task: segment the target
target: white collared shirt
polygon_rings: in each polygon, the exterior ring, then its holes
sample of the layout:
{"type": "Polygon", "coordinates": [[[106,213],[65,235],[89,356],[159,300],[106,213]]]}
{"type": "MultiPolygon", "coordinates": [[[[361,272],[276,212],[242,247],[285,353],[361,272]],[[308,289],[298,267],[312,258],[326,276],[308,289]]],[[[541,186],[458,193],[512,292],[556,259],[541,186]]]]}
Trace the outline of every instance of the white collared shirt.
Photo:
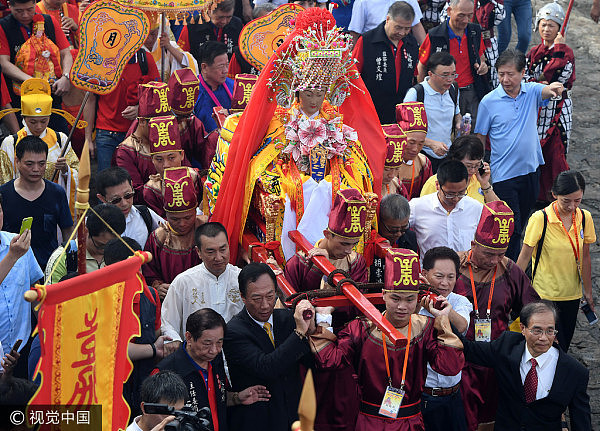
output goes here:
{"type": "MultiPolygon", "coordinates": [[[[425,385],[428,388],[451,388],[461,382],[462,371],[454,376],[446,376],[438,373],[432,369],[429,363],[427,365],[427,375],[425,385]]],[[[461,295],[451,292],[447,297],[448,301],[456,312],[467,321],[467,330],[470,320],[470,314],[473,310],[473,306],[467,298],[461,295]]],[[[422,307],[418,314],[432,317],[434,316],[422,307]]]]}
{"type": "MultiPolygon", "coordinates": [[[[263,329],[266,322],[262,322],[258,321],[252,317],[248,311],[247,312],[248,314],[251,319],[258,325],[263,329]]],[[[274,334],[273,315],[272,312],[267,322],[271,325],[271,328],[273,332],[273,337],[274,335],[274,334]]]]}
{"type": "MultiPolygon", "coordinates": [[[[126,218],[126,228],[122,236],[130,237],[135,240],[144,248],[148,237],[148,229],[139,210],[133,204],[126,218]]],[[[153,209],[148,208],[152,219],[152,230],[155,230],[160,224],[166,221],[152,210],[153,209]]]]}
{"type": "Polygon", "coordinates": [[[468,196],[463,197],[457,204],[455,208],[449,213],[443,208],[436,192],[428,195],[410,200],[409,204],[411,211],[409,220],[411,228],[415,231],[420,252],[422,258],[429,249],[439,246],[445,246],[457,251],[469,250],[482,212],[483,204],[468,196]]]}
{"type": "MultiPolygon", "coordinates": [[[[537,364],[536,369],[538,378],[538,382],[536,396],[536,400],[547,397],[551,389],[557,365],[559,354],[558,348],[552,346],[548,351],[540,355],[536,358],[537,364]]],[[[533,357],[526,346],[520,362],[520,374],[523,385],[527,375],[531,368],[531,363],[530,361],[533,357]]]]}
{"type": "Polygon", "coordinates": [[[141,414],[140,416],[137,416],[127,428],[126,431],[142,431],[138,424],[141,418],[141,414]]]}
{"type": "Polygon", "coordinates": [[[161,331],[163,335],[170,336],[173,341],[182,341],[184,335],[186,322],[189,315],[203,308],[211,308],[221,315],[227,323],[236,314],[242,310],[243,305],[238,286],[238,276],[241,269],[228,263],[226,270],[217,278],[205,268],[205,264],[201,263],[177,275],[170,286],[161,308],[161,331]]]}

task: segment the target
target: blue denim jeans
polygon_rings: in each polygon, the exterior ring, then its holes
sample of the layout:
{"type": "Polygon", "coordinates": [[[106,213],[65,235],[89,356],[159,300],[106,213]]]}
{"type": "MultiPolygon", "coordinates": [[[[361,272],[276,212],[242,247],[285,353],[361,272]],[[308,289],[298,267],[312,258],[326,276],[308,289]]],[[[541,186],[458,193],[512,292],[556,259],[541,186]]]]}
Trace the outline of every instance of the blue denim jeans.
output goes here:
{"type": "Polygon", "coordinates": [[[96,146],[97,150],[98,172],[99,172],[111,166],[112,157],[115,149],[126,137],[126,132],[119,132],[100,129],[96,129],[96,146]]]}
{"type": "Polygon", "coordinates": [[[498,50],[499,54],[506,50],[511,40],[511,13],[515,16],[518,35],[517,47],[515,48],[526,54],[531,37],[532,25],[532,11],[531,0],[505,0],[504,5],[506,16],[504,20],[498,25],[498,50]]]}

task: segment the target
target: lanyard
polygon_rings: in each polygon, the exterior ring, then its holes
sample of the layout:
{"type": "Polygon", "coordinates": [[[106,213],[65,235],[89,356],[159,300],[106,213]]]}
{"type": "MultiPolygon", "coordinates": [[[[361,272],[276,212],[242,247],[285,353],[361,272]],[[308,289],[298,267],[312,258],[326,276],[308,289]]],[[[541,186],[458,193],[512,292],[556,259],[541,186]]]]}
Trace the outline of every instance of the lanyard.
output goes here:
{"type": "MultiPolygon", "coordinates": [[[[409,194],[409,199],[412,198],[412,194],[413,190],[415,175],[415,161],[413,161],[412,167],[411,182],[409,194]]],[[[418,156],[417,157],[418,159],[418,156]]]]}
{"type": "MultiPolygon", "coordinates": [[[[469,252],[468,261],[470,279],[472,290],[473,299],[476,318],[479,318],[479,310],[476,293],[473,272],[472,268],[471,259],[472,251],[469,252]]],[[[487,307],[487,319],[490,319],[491,311],[491,304],[493,296],[495,281],[498,265],[496,265],[492,278],[487,307]]]]}
{"type": "MultiPolygon", "coordinates": [[[[199,80],[201,84],[207,92],[216,106],[222,106],[220,101],[217,98],[212,90],[205,82],[201,74],[199,74],[199,80]]],[[[232,99],[232,94],[231,92],[225,83],[221,84],[225,89],[230,99],[232,99]]]]}
{"type": "MultiPolygon", "coordinates": [[[[407,339],[408,341],[406,347],[404,361],[402,374],[401,389],[404,389],[407,366],[411,341],[411,330],[412,322],[410,318],[409,319],[407,339]]],[[[392,382],[391,374],[389,364],[387,348],[385,336],[382,331],[382,338],[384,354],[385,361],[387,374],[390,387],[393,387],[392,382]]]]}
{"type": "Polygon", "coordinates": [[[209,361],[208,368],[208,376],[206,379],[200,369],[198,372],[203,376],[203,381],[207,390],[207,394],[212,418],[212,422],[214,431],[219,431],[219,426],[217,410],[216,388],[214,386],[214,379],[213,374],[212,365],[209,361]]]}
{"type": "Polygon", "coordinates": [[[579,250],[579,235],[578,228],[576,222],[576,209],[572,214],[572,225],[574,229],[575,233],[576,247],[573,242],[568,232],[561,219],[556,207],[556,201],[552,206],[556,215],[559,220],[562,227],[571,245],[575,258],[577,266],[579,267],[579,259],[580,255],[579,250]]]}

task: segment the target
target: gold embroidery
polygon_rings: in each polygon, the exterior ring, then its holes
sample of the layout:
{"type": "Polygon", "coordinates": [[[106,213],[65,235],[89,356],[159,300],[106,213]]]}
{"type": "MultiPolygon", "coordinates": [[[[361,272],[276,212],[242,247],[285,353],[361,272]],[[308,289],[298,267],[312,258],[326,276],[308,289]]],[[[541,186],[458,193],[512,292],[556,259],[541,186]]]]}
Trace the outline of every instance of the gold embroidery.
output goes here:
{"type": "Polygon", "coordinates": [[[170,108],[167,95],[167,91],[169,91],[168,87],[158,89],[154,89],[154,94],[158,94],[159,100],[160,105],[157,111],[159,113],[166,113],[170,112],[170,108]]]}
{"type": "Polygon", "coordinates": [[[392,285],[397,286],[404,285],[402,286],[414,285],[418,285],[418,280],[413,280],[412,275],[412,265],[417,259],[416,255],[410,259],[404,259],[399,256],[394,256],[394,262],[399,262],[401,266],[400,277],[399,281],[394,281],[392,285]]]}
{"type": "Polygon", "coordinates": [[[409,127],[411,128],[415,126],[427,127],[422,118],[422,110],[420,107],[412,106],[406,106],[406,110],[407,109],[413,112],[413,121],[410,125],[409,127]]]}
{"type": "Polygon", "coordinates": [[[249,103],[251,94],[252,93],[253,85],[254,84],[250,83],[245,84],[240,82],[239,85],[242,87],[243,91],[243,97],[240,103],[242,105],[246,104],[244,103],[249,103]]]}
{"type": "Polygon", "coordinates": [[[186,87],[182,88],[182,90],[186,95],[186,99],[185,104],[180,108],[184,109],[187,108],[191,108],[194,106],[195,100],[195,92],[193,87],[186,87]]]}
{"type": "Polygon", "coordinates": [[[366,206],[352,206],[348,209],[350,209],[350,214],[351,218],[350,223],[350,227],[344,229],[344,233],[359,233],[363,231],[363,227],[361,224],[360,214],[364,211],[366,211],[366,206]]]}
{"type": "Polygon", "coordinates": [[[497,221],[499,225],[499,234],[498,238],[493,239],[492,242],[494,244],[507,244],[510,238],[509,236],[510,222],[514,222],[514,218],[502,219],[498,217],[494,217],[494,221],[497,221]]]}
{"type": "Polygon", "coordinates": [[[168,208],[181,207],[186,207],[190,204],[184,200],[183,191],[183,186],[189,184],[187,179],[179,183],[166,182],[165,186],[171,188],[173,197],[171,202],[167,203],[168,208]]]}
{"type": "Polygon", "coordinates": [[[160,147],[162,146],[166,147],[168,145],[175,145],[175,142],[170,138],[169,131],[169,126],[173,124],[173,120],[166,122],[154,123],[150,123],[150,126],[156,128],[158,132],[158,142],[152,144],[156,147],[160,147]]]}

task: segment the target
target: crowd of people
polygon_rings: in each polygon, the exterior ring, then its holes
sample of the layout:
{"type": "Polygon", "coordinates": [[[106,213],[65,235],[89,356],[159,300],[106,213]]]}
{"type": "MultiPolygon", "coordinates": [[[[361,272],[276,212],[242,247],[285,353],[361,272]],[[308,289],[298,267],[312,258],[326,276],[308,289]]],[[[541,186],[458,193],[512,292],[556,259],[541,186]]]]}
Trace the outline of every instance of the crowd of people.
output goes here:
{"type": "MultiPolygon", "coordinates": [[[[79,49],[79,19],[90,0],[8,0],[0,20],[0,67],[2,138],[0,153],[0,404],[29,399],[41,381],[36,369],[41,353],[35,313],[22,294],[37,282],[55,283],[78,276],[77,247],[84,247],[87,273],[129,258],[134,250],[147,250],[154,258],[141,267],[145,289],[133,300],[141,335],[128,342],[127,354],[135,366],[122,391],[131,413],[128,431],[160,431],[173,419],[146,407],[153,402],[204,413],[213,430],[294,430],[303,382],[309,368],[315,381],[315,431],[386,430],[592,430],[588,390],[589,371],[568,354],[580,308],[594,314],[590,246],[597,241],[592,214],[580,207],[586,186],[583,174],[569,168],[566,157],[572,126],[571,90],[575,81],[575,57],[564,36],[565,13],[557,2],[542,7],[533,17],[529,1],[471,0],[221,0],[205,13],[194,13],[163,28],[157,17],[149,14],[150,32],[143,46],[128,62],[114,92],[87,97],[70,83],[69,73],[79,49]],[[407,339],[397,345],[355,306],[314,306],[310,299],[340,294],[340,288],[314,261],[324,258],[363,293],[381,292],[377,306],[386,321],[407,339]],[[73,239],[81,153],[87,147],[93,160],[91,206],[86,219],[85,245],[73,239]],[[275,33],[289,27],[275,44],[239,37],[249,21],[275,33]],[[267,262],[253,262],[247,239],[271,252],[267,262]],[[302,253],[287,233],[297,230],[315,247],[302,253]],[[286,21],[269,18],[285,3],[293,3],[286,21]],[[509,48],[513,13],[518,27],[517,48],[509,48]],[[291,301],[280,288],[283,278],[288,287],[302,294],[291,301]],[[254,48],[272,59],[262,64],[248,55],[254,48]],[[530,47],[532,23],[540,43],[530,47]]],[[[597,21],[600,7],[596,1],[590,15],[597,21]]]]}

